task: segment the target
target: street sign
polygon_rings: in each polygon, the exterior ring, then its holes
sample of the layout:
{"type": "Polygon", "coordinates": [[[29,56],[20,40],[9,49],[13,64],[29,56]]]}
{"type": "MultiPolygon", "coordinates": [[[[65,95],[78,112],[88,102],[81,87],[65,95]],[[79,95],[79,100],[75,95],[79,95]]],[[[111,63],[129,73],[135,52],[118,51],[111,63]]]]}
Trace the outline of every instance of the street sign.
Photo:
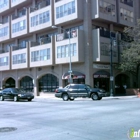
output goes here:
{"type": "Polygon", "coordinates": [[[68,73],[72,73],[72,71],[68,71],[68,73]]]}
{"type": "Polygon", "coordinates": [[[114,77],[112,76],[110,76],[110,81],[113,81],[114,79],[114,77]]]}

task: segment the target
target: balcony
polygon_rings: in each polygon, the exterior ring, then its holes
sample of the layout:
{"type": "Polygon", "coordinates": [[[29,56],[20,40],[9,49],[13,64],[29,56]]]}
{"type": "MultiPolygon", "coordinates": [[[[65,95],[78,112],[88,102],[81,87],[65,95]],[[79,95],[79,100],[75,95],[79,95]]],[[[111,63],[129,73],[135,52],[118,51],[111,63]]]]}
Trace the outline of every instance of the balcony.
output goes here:
{"type": "Polygon", "coordinates": [[[8,0],[6,0],[0,3],[0,13],[2,13],[9,9],[10,7],[10,1],[8,0]]]}
{"type": "Polygon", "coordinates": [[[35,12],[45,7],[50,6],[50,0],[45,0],[47,1],[42,1],[38,4],[37,4],[33,7],[34,6],[30,7],[30,13],[35,12]]]}
{"type": "Polygon", "coordinates": [[[10,39],[10,33],[9,29],[10,25],[10,22],[6,22],[8,23],[5,23],[1,25],[0,26],[0,42],[2,42],[6,40],[10,39]]]}
{"type": "Polygon", "coordinates": [[[28,33],[27,23],[28,19],[27,21],[27,15],[24,15],[20,17],[16,16],[17,17],[14,16],[12,21],[11,24],[12,25],[11,27],[11,31],[12,35],[11,33],[12,37],[11,35],[12,38],[18,37],[24,35],[28,33]]]}
{"type": "Polygon", "coordinates": [[[29,61],[28,63],[29,57],[29,49],[28,44],[27,42],[25,47],[21,47],[20,45],[14,46],[12,46],[12,54],[11,52],[12,56],[11,54],[12,58],[10,59],[12,59],[11,66],[12,64],[12,69],[19,69],[28,68],[29,66],[29,61]]]}
{"type": "MultiPolygon", "coordinates": [[[[98,28],[99,29],[95,29],[92,31],[93,39],[93,61],[96,62],[105,62],[110,63],[110,33],[109,31],[105,31],[104,35],[103,32],[104,31],[102,31],[98,28]]],[[[113,46],[113,62],[117,63],[118,61],[118,46],[113,46]]],[[[115,34],[111,34],[111,35],[115,40],[116,38],[115,34]]]]}
{"type": "Polygon", "coordinates": [[[69,63],[70,59],[69,46],[70,43],[71,49],[71,62],[83,62],[84,60],[83,53],[84,55],[83,51],[84,47],[83,49],[84,44],[83,39],[84,41],[83,36],[83,30],[77,30],[73,31],[73,32],[70,37],[70,41],[68,36],[67,33],[58,34],[55,39],[56,39],[55,44],[55,63],[58,64],[69,63]]]}
{"type": "Polygon", "coordinates": [[[101,0],[93,0],[92,3],[92,8],[93,6],[92,11],[92,19],[101,20],[109,21],[113,22],[117,22],[116,7],[116,1],[112,1],[108,2],[104,0],[105,1],[101,0]]]}
{"type": "Polygon", "coordinates": [[[120,2],[126,5],[133,7],[133,0],[120,0],[120,2]]]}
{"type": "Polygon", "coordinates": [[[133,27],[135,24],[135,19],[136,21],[135,16],[135,9],[134,8],[136,7],[132,7],[128,5],[122,4],[124,3],[119,2],[119,11],[120,11],[118,15],[118,22],[123,25],[125,26],[129,26],[133,27]]]}
{"type": "Polygon", "coordinates": [[[45,37],[47,38],[43,38],[38,42],[30,42],[30,67],[39,67],[44,66],[53,65],[54,49],[52,44],[53,42],[52,40],[54,39],[51,37],[45,37]]]}
{"type": "Polygon", "coordinates": [[[11,0],[11,7],[13,7],[18,5],[22,3],[28,1],[26,0],[11,0]]]}
{"type": "Polygon", "coordinates": [[[41,5],[44,7],[36,8],[30,7],[29,22],[29,32],[33,32],[43,29],[48,28],[52,26],[52,13],[51,6],[49,5],[41,5]]]}
{"type": "Polygon", "coordinates": [[[54,12],[55,18],[55,25],[59,25],[59,24],[67,22],[74,20],[76,23],[76,21],[80,21],[83,20],[83,10],[84,6],[82,5],[84,5],[82,0],[81,1],[77,0],[70,0],[64,1],[66,0],[62,0],[57,2],[54,4],[55,14],[54,12]]]}
{"type": "Polygon", "coordinates": [[[5,49],[1,50],[0,49],[0,54],[6,53],[10,51],[8,50],[3,50],[5,49]]]}

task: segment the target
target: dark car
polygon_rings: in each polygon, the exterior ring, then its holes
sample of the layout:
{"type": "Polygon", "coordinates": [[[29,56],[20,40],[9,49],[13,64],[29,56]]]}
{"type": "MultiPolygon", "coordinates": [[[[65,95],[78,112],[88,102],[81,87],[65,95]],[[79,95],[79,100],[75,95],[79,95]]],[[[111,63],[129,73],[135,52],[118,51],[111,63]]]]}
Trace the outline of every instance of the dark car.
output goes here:
{"type": "Polygon", "coordinates": [[[24,99],[30,101],[34,98],[34,95],[31,93],[29,93],[23,90],[24,89],[14,88],[7,88],[3,89],[0,93],[0,100],[3,101],[6,99],[14,99],[15,102],[21,99],[24,99]]]}
{"type": "Polygon", "coordinates": [[[65,87],[64,88],[60,88],[56,89],[55,97],[61,98],[65,101],[70,100],[68,99],[73,100],[78,97],[88,98],[92,98],[94,100],[101,100],[103,96],[104,98],[106,95],[106,91],[104,89],[96,88],[92,88],[91,86],[84,84],[70,84],[65,87]]]}

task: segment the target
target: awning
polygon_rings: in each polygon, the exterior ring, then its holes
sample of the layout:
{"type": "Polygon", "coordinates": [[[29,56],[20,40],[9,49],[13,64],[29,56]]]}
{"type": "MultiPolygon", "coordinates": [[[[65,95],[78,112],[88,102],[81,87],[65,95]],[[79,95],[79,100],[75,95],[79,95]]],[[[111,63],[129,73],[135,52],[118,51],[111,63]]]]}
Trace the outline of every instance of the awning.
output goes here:
{"type": "MultiPolygon", "coordinates": [[[[80,79],[85,78],[85,75],[82,73],[76,71],[72,71],[73,79],[80,79]]],[[[69,79],[69,73],[67,71],[64,75],[63,73],[62,79],[69,79]]]]}
{"type": "Polygon", "coordinates": [[[96,78],[109,78],[110,77],[110,73],[106,71],[100,70],[102,71],[98,71],[93,74],[93,77],[96,78]]]}

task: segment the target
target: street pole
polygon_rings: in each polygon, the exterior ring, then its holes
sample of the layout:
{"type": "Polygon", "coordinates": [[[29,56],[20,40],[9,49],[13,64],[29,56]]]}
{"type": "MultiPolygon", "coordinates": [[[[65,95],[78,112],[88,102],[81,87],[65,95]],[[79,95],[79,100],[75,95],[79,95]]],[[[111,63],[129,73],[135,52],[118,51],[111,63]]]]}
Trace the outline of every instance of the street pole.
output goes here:
{"type": "Polygon", "coordinates": [[[112,60],[112,45],[113,39],[111,35],[111,31],[110,33],[110,96],[113,96],[113,82],[114,78],[113,77],[113,73],[112,60]]]}
{"type": "Polygon", "coordinates": [[[72,75],[71,62],[71,49],[70,36],[70,28],[69,31],[69,58],[70,56],[69,63],[69,75],[70,73],[69,78],[70,81],[69,81],[71,85],[72,81],[72,78],[71,73],[72,75]]]}

